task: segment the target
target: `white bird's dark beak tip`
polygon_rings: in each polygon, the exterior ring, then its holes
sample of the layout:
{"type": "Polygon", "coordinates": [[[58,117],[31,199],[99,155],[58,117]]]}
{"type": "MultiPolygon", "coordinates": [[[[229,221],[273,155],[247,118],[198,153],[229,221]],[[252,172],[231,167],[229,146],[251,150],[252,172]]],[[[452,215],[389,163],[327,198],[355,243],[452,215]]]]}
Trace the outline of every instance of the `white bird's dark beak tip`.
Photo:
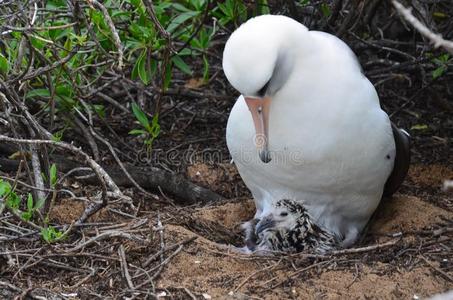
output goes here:
{"type": "Polygon", "coordinates": [[[272,159],[270,155],[270,152],[267,150],[262,150],[259,152],[259,156],[262,162],[265,163],[269,163],[272,159]]]}

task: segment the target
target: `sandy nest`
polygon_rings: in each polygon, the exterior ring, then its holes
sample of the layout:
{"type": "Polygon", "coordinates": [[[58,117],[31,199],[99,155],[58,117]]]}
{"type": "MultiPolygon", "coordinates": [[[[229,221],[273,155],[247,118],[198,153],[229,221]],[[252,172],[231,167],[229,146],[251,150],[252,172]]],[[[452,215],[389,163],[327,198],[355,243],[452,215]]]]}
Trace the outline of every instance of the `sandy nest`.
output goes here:
{"type": "MultiPolygon", "coordinates": [[[[182,239],[196,235],[196,240],[175,258],[162,275],[157,287],[163,288],[174,286],[185,287],[198,293],[204,293],[216,299],[247,299],[252,296],[267,299],[297,298],[312,299],[343,299],[347,297],[355,299],[377,298],[382,299],[409,299],[415,296],[426,297],[452,288],[452,283],[436,274],[437,262],[431,266],[425,262],[415,265],[411,262],[408,266],[394,264],[393,257],[398,254],[393,249],[387,254],[388,249],[378,250],[378,254],[371,252],[365,252],[355,256],[336,258],[319,263],[315,258],[303,267],[320,264],[296,275],[300,268],[293,268],[278,258],[270,259],[251,258],[226,251],[210,240],[181,226],[168,225],[167,234],[182,239]],[[374,255],[383,255],[383,261],[372,261],[368,264],[366,258],[374,255]]],[[[381,244],[393,239],[385,235],[401,232],[410,232],[426,230],[446,219],[453,219],[453,214],[429,204],[415,197],[398,195],[382,205],[366,237],[381,244]]],[[[196,214],[199,218],[220,223],[233,231],[254,213],[253,202],[245,201],[199,210],[196,214]]],[[[414,248],[413,259],[417,261],[423,260],[414,248]]],[[[407,237],[409,244],[414,237],[407,237]]]]}
{"type": "MultiPolygon", "coordinates": [[[[179,286],[215,299],[250,299],[254,298],[275,299],[289,298],[298,299],[368,299],[372,298],[387,299],[409,299],[422,298],[446,291],[453,287],[451,262],[452,256],[451,232],[440,234],[432,240],[428,241],[428,237],[433,238],[439,225],[451,222],[453,215],[451,210],[435,206],[426,199],[397,193],[392,199],[385,199],[375,215],[362,242],[358,247],[381,244],[398,240],[395,246],[355,254],[324,259],[309,259],[300,257],[290,258],[277,257],[270,259],[241,256],[223,249],[208,236],[198,234],[185,226],[169,225],[165,228],[168,235],[174,236],[178,240],[194,236],[198,238],[175,258],[162,274],[157,286],[161,288],[179,286]],[[428,242],[437,245],[428,251],[423,249],[428,242]]],[[[226,203],[196,210],[193,215],[201,222],[215,223],[236,233],[240,232],[239,225],[253,216],[255,207],[251,199],[245,199],[232,203],[226,203]]],[[[409,180],[420,186],[440,187],[443,179],[453,177],[453,171],[443,166],[416,166],[411,169],[409,180]]],[[[205,185],[211,187],[216,185],[216,178],[226,178],[205,166],[192,167],[191,172],[199,178],[206,174],[205,185]]],[[[443,194],[444,206],[451,202],[451,196],[443,194]]]]}

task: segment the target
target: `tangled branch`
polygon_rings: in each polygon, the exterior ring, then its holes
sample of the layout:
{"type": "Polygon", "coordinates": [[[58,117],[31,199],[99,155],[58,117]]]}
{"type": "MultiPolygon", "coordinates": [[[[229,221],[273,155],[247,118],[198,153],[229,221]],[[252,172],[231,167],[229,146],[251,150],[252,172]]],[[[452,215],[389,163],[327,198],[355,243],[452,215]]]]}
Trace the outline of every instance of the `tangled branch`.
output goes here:
{"type": "Polygon", "coordinates": [[[408,22],[421,34],[433,43],[435,48],[441,47],[448,51],[449,53],[453,54],[453,42],[443,39],[441,34],[437,34],[432,31],[421,22],[417,18],[413,16],[411,8],[405,8],[402,4],[395,0],[392,0],[392,3],[400,15],[408,22]]]}

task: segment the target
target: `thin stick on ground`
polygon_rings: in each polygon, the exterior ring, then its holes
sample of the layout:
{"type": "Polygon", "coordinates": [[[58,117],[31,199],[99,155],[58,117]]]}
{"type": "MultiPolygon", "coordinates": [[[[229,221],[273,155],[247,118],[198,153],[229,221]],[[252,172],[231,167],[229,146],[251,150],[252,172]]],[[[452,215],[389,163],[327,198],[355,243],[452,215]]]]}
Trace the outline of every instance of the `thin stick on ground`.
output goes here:
{"type": "Polygon", "coordinates": [[[170,262],[172,258],[182,251],[184,245],[180,245],[177,249],[166,258],[157,268],[157,270],[151,278],[143,282],[135,287],[138,289],[149,283],[153,280],[158,277],[165,266],[170,262]]]}
{"type": "Polygon", "coordinates": [[[147,240],[144,240],[138,237],[125,232],[115,230],[111,230],[102,233],[90,239],[85,242],[80,244],[73,248],[69,249],[65,251],[66,253],[79,251],[80,250],[85,247],[93,243],[107,238],[120,237],[139,242],[145,244],[147,240]]]}
{"type": "Polygon", "coordinates": [[[434,270],[444,277],[447,280],[452,283],[453,283],[453,277],[439,268],[437,267],[431,262],[422,255],[419,256],[419,257],[434,270]]]}
{"type": "Polygon", "coordinates": [[[135,289],[133,284],[132,279],[130,275],[128,267],[125,253],[124,246],[121,244],[118,249],[118,254],[120,258],[121,266],[123,275],[125,278],[129,288],[133,290],[135,289]]]}
{"type": "MultiPolygon", "coordinates": [[[[331,261],[320,261],[322,262],[312,264],[306,267],[295,271],[295,272],[285,275],[286,278],[271,286],[271,289],[273,289],[281,285],[290,279],[304,272],[316,267],[329,263],[331,261]]],[[[263,286],[266,285],[274,280],[279,277],[274,277],[263,284],[263,286]]]]}
{"type": "Polygon", "coordinates": [[[187,239],[172,245],[160,250],[160,251],[156,253],[152,256],[147,259],[143,264],[144,267],[146,267],[154,260],[158,257],[160,257],[163,251],[164,252],[171,251],[177,248],[181,245],[185,245],[193,241],[198,238],[195,236],[192,237],[187,239]]]}
{"type": "Polygon", "coordinates": [[[281,263],[282,259],[281,259],[275,263],[264,268],[256,271],[252,273],[243,280],[234,290],[234,292],[236,292],[243,286],[253,277],[260,273],[273,269],[279,265],[281,263]]]}
{"type": "Polygon", "coordinates": [[[330,254],[335,255],[350,254],[354,254],[372,251],[384,248],[390,247],[398,243],[402,239],[398,238],[381,244],[377,244],[364,247],[353,248],[340,250],[334,251],[330,254]]]}

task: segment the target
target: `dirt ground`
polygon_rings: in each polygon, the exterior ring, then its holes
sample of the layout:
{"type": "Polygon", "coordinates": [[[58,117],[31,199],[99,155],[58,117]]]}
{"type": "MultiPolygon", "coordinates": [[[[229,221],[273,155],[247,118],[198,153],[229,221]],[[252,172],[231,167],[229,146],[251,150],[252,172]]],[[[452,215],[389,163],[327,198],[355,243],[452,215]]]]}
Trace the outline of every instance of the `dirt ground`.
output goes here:
{"type": "MultiPolygon", "coordinates": [[[[179,286],[184,287],[197,294],[203,294],[205,298],[222,299],[295,299],[421,299],[453,288],[452,277],[452,263],[451,234],[440,235],[435,239],[446,239],[427,253],[422,250],[424,241],[416,235],[424,232],[433,235],[432,231],[439,225],[453,220],[453,213],[449,210],[431,204],[429,200],[403,194],[397,194],[391,199],[385,199],[374,218],[365,237],[361,247],[393,241],[402,231],[404,236],[394,246],[347,256],[339,256],[326,259],[307,259],[302,256],[265,258],[252,258],[227,251],[211,240],[209,236],[203,236],[182,226],[172,225],[166,226],[166,234],[180,240],[190,237],[198,238],[175,257],[163,273],[158,283],[159,288],[179,286]],[[439,271],[443,263],[444,271],[439,271]]],[[[229,203],[198,209],[194,215],[201,220],[213,221],[235,232],[239,231],[238,226],[255,214],[252,200],[242,200],[233,203],[229,203]]],[[[408,180],[417,184],[440,187],[443,179],[453,177],[453,169],[439,166],[413,166],[408,180]]],[[[205,182],[212,186],[216,183],[210,171],[205,182]]],[[[207,171],[206,166],[199,166],[199,178],[207,171]]],[[[450,196],[446,194],[442,196],[447,200],[450,196]]]]}
{"type": "MultiPolygon", "coordinates": [[[[39,253],[43,258],[54,257],[53,264],[29,268],[28,261],[17,271],[0,260],[0,272],[4,278],[14,278],[25,285],[33,277],[34,293],[42,292],[49,299],[147,299],[146,293],[137,295],[140,285],[133,291],[128,288],[118,247],[124,249],[132,280],[136,285],[144,276],[139,271],[147,268],[156,274],[154,285],[146,284],[141,288],[153,290],[158,299],[422,299],[453,289],[453,235],[451,230],[453,222],[453,196],[441,190],[443,180],[453,178],[453,168],[441,164],[431,165],[414,164],[401,192],[390,199],[383,200],[361,240],[354,248],[323,256],[306,253],[292,255],[256,256],[238,254],[225,245],[242,246],[240,224],[253,216],[255,208],[252,199],[247,196],[213,204],[182,207],[145,202],[136,216],[130,216],[122,203],[104,209],[91,218],[81,236],[68,241],[64,247],[57,244],[46,248],[23,250],[33,256],[39,253]],[[98,237],[107,232],[121,229],[123,233],[103,240],[98,237]],[[166,250],[159,263],[159,247],[166,250]],[[155,227],[158,217],[163,227],[155,227]],[[83,274],[88,270],[96,270],[90,275],[83,274]],[[82,243],[87,246],[73,247],[82,243]]],[[[241,183],[234,166],[193,164],[189,166],[188,175],[191,180],[215,190],[241,183]]],[[[84,209],[84,203],[72,200],[60,200],[52,211],[52,222],[68,224],[76,219],[84,209]]],[[[0,293],[0,298],[11,299],[15,294],[3,289],[0,293]]]]}
{"type": "MultiPolygon", "coordinates": [[[[354,248],[324,256],[319,256],[307,253],[261,257],[237,254],[225,245],[243,246],[240,224],[250,219],[255,211],[254,204],[234,165],[225,160],[219,163],[190,163],[183,172],[190,181],[223,195],[227,200],[220,203],[199,203],[191,206],[181,200],[168,198],[163,194],[164,202],[150,201],[132,190],[124,190],[133,198],[133,203],[113,203],[90,218],[85,226],[67,240],[53,245],[45,245],[37,238],[12,241],[3,251],[17,249],[16,254],[7,260],[0,256],[0,299],[12,299],[30,291],[29,295],[44,299],[335,299],[423,299],[453,289],[453,194],[441,190],[443,180],[453,179],[453,165],[449,164],[450,152],[434,147],[431,152],[439,153],[413,163],[404,184],[393,198],[383,200],[362,238],[354,248]],[[126,282],[125,260],[129,268],[131,283],[126,282]],[[2,289],[2,284],[14,284],[14,288],[2,289]],[[144,277],[149,276],[153,285],[144,277]],[[157,222],[160,218],[162,227],[157,222]]],[[[70,224],[79,217],[86,207],[82,200],[58,198],[50,216],[53,224],[70,224]]],[[[69,185],[79,194],[94,194],[99,188],[69,181],[69,185]]],[[[218,147],[225,150],[224,144],[218,147]]]]}
{"type": "MultiPolygon", "coordinates": [[[[166,232],[181,239],[197,235],[197,240],[185,251],[175,258],[163,274],[158,287],[175,286],[180,285],[198,292],[204,292],[215,298],[240,299],[258,295],[266,299],[291,298],[322,299],[343,299],[347,297],[355,299],[379,298],[383,299],[400,298],[408,299],[414,296],[426,297],[449,289],[452,285],[432,272],[432,267],[423,265],[407,268],[403,266],[396,266],[392,263],[376,261],[369,264],[365,262],[367,254],[361,255],[350,262],[344,261],[334,261],[315,267],[310,271],[289,277],[295,271],[275,259],[268,261],[264,259],[252,260],[246,257],[224,252],[210,240],[180,226],[168,226],[166,232]],[[351,263],[352,268],[337,265],[342,263],[351,263]]],[[[424,202],[417,198],[399,195],[386,203],[370,230],[370,236],[389,234],[401,231],[421,230],[441,221],[440,217],[453,218],[452,214],[424,202]]],[[[200,211],[198,217],[220,222],[233,230],[254,213],[249,204],[245,207],[241,202],[219,206],[200,211]]],[[[376,239],[382,243],[389,239],[380,237],[376,239]]]]}
{"type": "MultiPolygon", "coordinates": [[[[172,255],[168,253],[162,258],[170,258],[155,281],[154,289],[159,299],[422,299],[453,289],[453,245],[451,227],[453,223],[452,196],[441,190],[442,180],[453,177],[453,168],[440,165],[413,165],[402,192],[389,199],[384,199],[362,239],[354,249],[325,256],[302,254],[286,256],[261,257],[238,254],[224,245],[229,244],[242,245],[239,225],[253,216],[255,208],[251,198],[231,199],[222,203],[184,208],[165,205],[159,207],[163,227],[162,236],[167,248],[180,245],[182,241],[189,241],[172,255]],[[419,190],[434,189],[425,197],[419,190]]],[[[94,253],[102,258],[111,255],[112,262],[99,274],[87,280],[83,276],[66,272],[58,273],[59,282],[49,281],[50,268],[44,269],[39,275],[43,280],[41,284],[53,291],[74,296],[67,299],[87,299],[98,298],[127,299],[134,298],[133,292],[128,294],[124,276],[116,269],[119,265],[114,248],[118,241],[110,240],[106,243],[99,242],[94,253]]],[[[147,266],[145,261],[152,257],[156,258],[156,251],[159,247],[159,235],[156,231],[156,209],[145,205],[137,221],[119,217],[114,211],[103,210],[92,218],[91,222],[115,221],[108,228],[124,226],[135,228],[139,220],[147,220],[147,225],[140,230],[152,243],[145,245],[131,241],[122,242],[126,250],[126,256],[130,266],[147,266]]],[[[195,165],[189,167],[189,177],[201,184],[215,189],[225,184],[225,176],[236,177],[234,167],[195,165]]],[[[52,214],[56,222],[69,223],[78,216],[85,206],[81,203],[62,201],[55,208],[52,214]]]]}

